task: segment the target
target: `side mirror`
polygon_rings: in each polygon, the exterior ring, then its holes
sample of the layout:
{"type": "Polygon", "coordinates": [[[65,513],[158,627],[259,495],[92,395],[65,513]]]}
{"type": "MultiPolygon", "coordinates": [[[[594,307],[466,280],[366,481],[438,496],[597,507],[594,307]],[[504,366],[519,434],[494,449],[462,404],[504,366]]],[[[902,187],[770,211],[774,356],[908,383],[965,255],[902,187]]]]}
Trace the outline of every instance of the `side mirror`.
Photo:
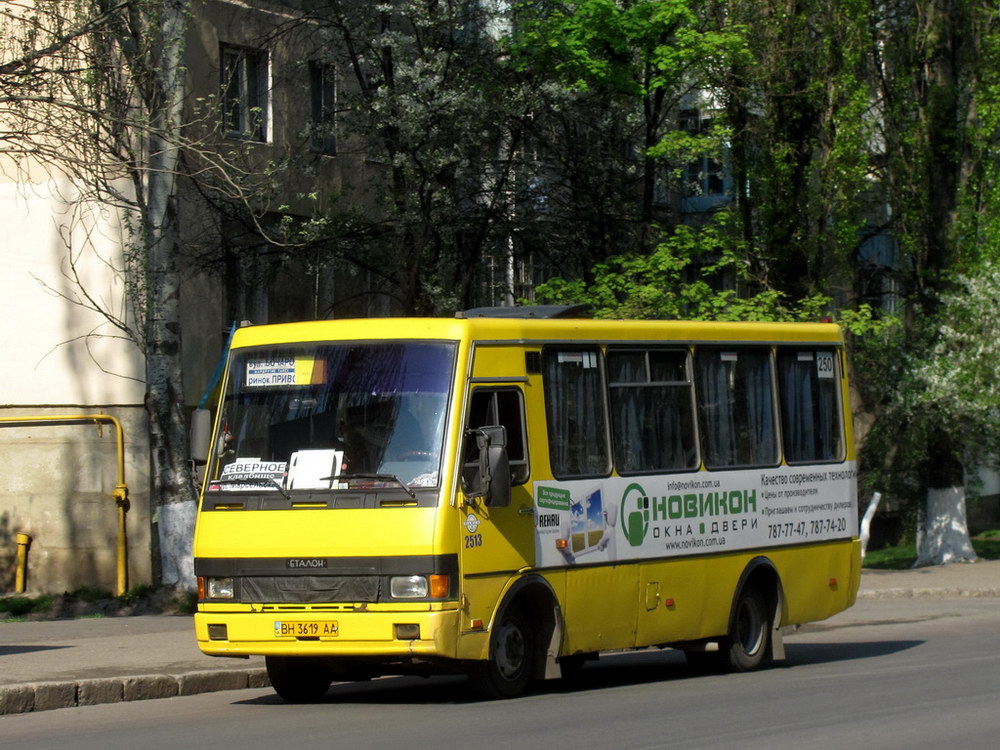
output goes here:
{"type": "Polygon", "coordinates": [[[192,413],[190,436],[190,457],[195,464],[202,465],[208,462],[212,427],[212,412],[207,409],[197,409],[192,413]]]}
{"type": "Polygon", "coordinates": [[[473,479],[467,491],[470,495],[484,498],[487,507],[505,507],[510,504],[511,486],[509,459],[506,448],[506,429],[502,426],[490,426],[470,430],[469,437],[475,437],[479,454],[478,474],[473,479]]]}

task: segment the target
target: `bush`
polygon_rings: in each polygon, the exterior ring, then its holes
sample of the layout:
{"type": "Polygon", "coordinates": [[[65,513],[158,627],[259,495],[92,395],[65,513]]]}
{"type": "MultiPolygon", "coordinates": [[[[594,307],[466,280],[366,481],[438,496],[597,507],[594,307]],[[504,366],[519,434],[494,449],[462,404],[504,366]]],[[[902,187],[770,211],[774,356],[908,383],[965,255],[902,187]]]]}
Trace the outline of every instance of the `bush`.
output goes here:
{"type": "Polygon", "coordinates": [[[53,598],[51,595],[43,595],[35,598],[21,596],[17,596],[0,598],[0,612],[6,612],[9,617],[21,617],[25,615],[37,612],[44,612],[48,611],[52,608],[53,598]]]}

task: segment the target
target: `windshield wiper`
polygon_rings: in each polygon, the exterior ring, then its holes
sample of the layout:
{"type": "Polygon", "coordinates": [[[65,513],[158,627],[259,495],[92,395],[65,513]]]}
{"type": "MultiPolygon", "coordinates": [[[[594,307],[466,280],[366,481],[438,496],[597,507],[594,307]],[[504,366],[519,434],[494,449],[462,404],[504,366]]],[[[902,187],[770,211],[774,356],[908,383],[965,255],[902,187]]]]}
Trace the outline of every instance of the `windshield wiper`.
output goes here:
{"type": "Polygon", "coordinates": [[[320,481],[332,480],[367,479],[372,480],[393,482],[397,484],[413,499],[417,499],[416,495],[410,487],[396,475],[392,474],[362,473],[350,473],[348,474],[341,474],[338,476],[324,477],[320,481]]]}
{"type": "Polygon", "coordinates": [[[279,481],[272,477],[242,477],[238,478],[224,479],[217,480],[220,485],[230,484],[239,485],[265,485],[269,483],[286,499],[291,499],[279,481]]]}

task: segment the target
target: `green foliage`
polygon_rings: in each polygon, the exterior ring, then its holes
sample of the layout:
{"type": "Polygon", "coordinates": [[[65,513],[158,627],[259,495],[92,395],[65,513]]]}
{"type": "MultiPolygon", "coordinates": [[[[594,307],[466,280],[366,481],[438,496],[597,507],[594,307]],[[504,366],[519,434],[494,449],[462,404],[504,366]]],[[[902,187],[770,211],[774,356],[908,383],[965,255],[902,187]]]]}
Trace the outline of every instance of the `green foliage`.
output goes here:
{"type": "Polygon", "coordinates": [[[160,588],[145,584],[134,587],[121,596],[115,596],[106,590],[90,586],[83,586],[59,595],[47,594],[32,597],[14,596],[0,598],[0,612],[11,618],[49,619],[54,618],[75,618],[113,616],[140,614],[192,614],[196,609],[197,597],[194,592],[176,589],[170,587],[160,588]]]}
{"type": "Polygon", "coordinates": [[[865,568],[889,570],[903,570],[910,569],[917,558],[915,543],[910,542],[901,545],[874,550],[867,550],[863,564],[865,568]]]}
{"type": "MultiPolygon", "coordinates": [[[[720,215],[716,224],[699,229],[681,225],[649,254],[636,253],[616,256],[594,266],[591,272],[593,280],[589,285],[580,280],[553,279],[536,288],[536,302],[558,304],[585,303],[591,306],[595,317],[618,319],[639,318],[656,319],[816,321],[829,307],[830,299],[818,294],[791,301],[780,290],[766,289],[743,295],[735,287],[746,287],[749,282],[748,267],[740,246],[729,241],[725,234],[725,219],[720,215]]],[[[872,326],[871,310],[867,309],[853,314],[851,323],[858,331],[872,326]]]]}
{"type": "Polygon", "coordinates": [[[867,2],[835,2],[811,0],[785,7],[763,0],[738,0],[724,4],[734,23],[748,27],[746,42],[752,63],[736,62],[719,82],[727,127],[734,133],[731,148],[734,180],[749,189],[737,198],[743,233],[756,274],[793,298],[833,292],[858,248],[862,229],[876,216],[872,210],[881,200],[873,191],[871,146],[877,139],[877,114],[872,112],[873,91],[865,60],[871,49],[867,32],[871,10],[867,2]]]}
{"type": "Polygon", "coordinates": [[[981,270],[977,275],[960,277],[955,288],[942,297],[940,311],[933,319],[936,326],[936,334],[926,355],[913,369],[914,385],[912,403],[914,410],[933,413],[948,425],[956,450],[963,459],[973,462],[983,460],[1000,448],[1000,382],[997,375],[1000,370],[1000,317],[986,312],[994,309],[1000,292],[1000,270],[994,267],[981,270]]]}
{"type": "Polygon", "coordinates": [[[13,596],[0,598],[0,612],[4,612],[11,617],[22,617],[26,615],[38,612],[47,612],[53,607],[53,598],[50,594],[37,597],[13,596]]]}
{"type": "Polygon", "coordinates": [[[975,466],[987,461],[1000,449],[1000,383],[996,377],[1000,367],[1000,322],[995,315],[983,313],[992,309],[1000,291],[1000,271],[986,268],[975,275],[958,278],[952,290],[942,296],[934,314],[915,315],[910,325],[884,328],[855,345],[855,383],[866,403],[873,404],[874,424],[865,441],[861,457],[866,490],[878,489],[904,500],[918,498],[942,463],[951,462],[964,466],[975,466]],[[943,445],[939,453],[928,455],[928,445],[943,445]]]}
{"type": "Polygon", "coordinates": [[[869,304],[861,304],[855,309],[845,309],[838,311],[837,320],[843,329],[858,339],[865,337],[880,337],[897,330],[903,325],[899,317],[877,311],[869,304]]]}
{"type": "Polygon", "coordinates": [[[578,0],[567,4],[522,4],[519,13],[519,31],[511,46],[520,68],[550,69],[562,80],[579,89],[599,88],[629,97],[644,97],[661,88],[672,92],[691,83],[694,69],[706,70],[744,52],[743,37],[739,29],[706,25],[696,12],[698,6],[688,0],[638,0],[627,4],[610,0],[578,0]]]}
{"type": "Polygon", "coordinates": [[[112,598],[112,594],[107,590],[89,586],[81,586],[69,592],[66,592],[65,597],[79,600],[85,602],[92,603],[112,598]]]}
{"type": "MultiPolygon", "coordinates": [[[[148,584],[134,587],[121,596],[116,597],[119,603],[126,605],[134,604],[149,596],[155,591],[155,587],[148,584]]],[[[101,598],[107,598],[108,594],[101,598]]]]}
{"type": "Polygon", "coordinates": [[[197,593],[188,591],[182,591],[178,593],[173,602],[175,608],[179,614],[192,614],[196,612],[197,608],[197,593]]]}
{"type": "MultiPolygon", "coordinates": [[[[911,568],[917,559],[916,545],[912,542],[908,542],[897,546],[867,551],[864,562],[864,567],[873,569],[894,570],[906,570],[911,568]]],[[[985,560],[1000,560],[1000,531],[990,530],[971,538],[972,545],[978,557],[985,560]]]]}

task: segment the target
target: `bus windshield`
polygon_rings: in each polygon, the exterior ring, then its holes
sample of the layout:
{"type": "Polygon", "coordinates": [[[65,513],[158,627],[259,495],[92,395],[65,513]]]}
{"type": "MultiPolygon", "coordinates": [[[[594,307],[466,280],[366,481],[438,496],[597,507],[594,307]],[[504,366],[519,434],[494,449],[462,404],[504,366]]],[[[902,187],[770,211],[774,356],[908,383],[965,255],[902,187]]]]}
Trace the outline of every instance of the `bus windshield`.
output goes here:
{"type": "Polygon", "coordinates": [[[209,471],[208,491],[260,491],[331,490],[364,487],[438,487],[445,420],[454,369],[455,345],[436,342],[352,342],[297,345],[237,351],[232,358],[227,390],[223,396],[219,435],[209,471]]]}

